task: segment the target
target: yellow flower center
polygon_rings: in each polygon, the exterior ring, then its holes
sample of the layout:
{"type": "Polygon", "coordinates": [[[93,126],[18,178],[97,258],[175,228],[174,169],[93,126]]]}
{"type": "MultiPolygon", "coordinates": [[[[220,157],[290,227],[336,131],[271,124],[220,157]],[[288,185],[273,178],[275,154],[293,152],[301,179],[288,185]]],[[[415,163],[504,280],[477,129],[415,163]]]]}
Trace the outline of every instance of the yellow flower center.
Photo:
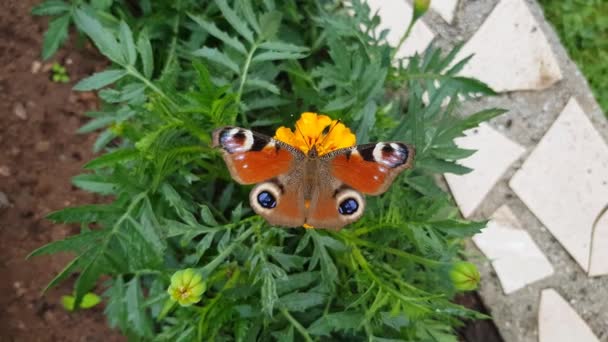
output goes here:
{"type": "Polygon", "coordinates": [[[295,123],[295,132],[286,127],[280,127],[276,130],[274,138],[297,148],[307,155],[314,148],[319,156],[341,148],[354,146],[356,142],[356,137],[349,128],[337,120],[333,120],[326,115],[321,115],[314,113],[306,112],[301,114],[300,119],[295,123]]]}

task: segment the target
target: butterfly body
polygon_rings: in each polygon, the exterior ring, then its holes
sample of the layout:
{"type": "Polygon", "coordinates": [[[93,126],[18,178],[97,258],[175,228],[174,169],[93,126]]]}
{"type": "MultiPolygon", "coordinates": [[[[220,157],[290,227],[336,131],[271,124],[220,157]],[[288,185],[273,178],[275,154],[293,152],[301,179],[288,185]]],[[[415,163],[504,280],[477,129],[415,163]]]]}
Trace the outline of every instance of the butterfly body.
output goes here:
{"type": "Polygon", "coordinates": [[[213,145],[222,149],[224,159],[233,179],[242,184],[257,184],[250,193],[250,203],[255,212],[265,218],[270,224],[289,227],[298,227],[305,224],[317,228],[325,228],[338,229],[360,218],[365,208],[364,194],[377,195],[386,191],[396,176],[403,170],[412,166],[414,154],[414,149],[407,144],[396,142],[369,144],[342,148],[320,155],[313,144],[306,153],[295,147],[278,140],[241,128],[229,126],[217,129],[213,134],[213,145]]]}

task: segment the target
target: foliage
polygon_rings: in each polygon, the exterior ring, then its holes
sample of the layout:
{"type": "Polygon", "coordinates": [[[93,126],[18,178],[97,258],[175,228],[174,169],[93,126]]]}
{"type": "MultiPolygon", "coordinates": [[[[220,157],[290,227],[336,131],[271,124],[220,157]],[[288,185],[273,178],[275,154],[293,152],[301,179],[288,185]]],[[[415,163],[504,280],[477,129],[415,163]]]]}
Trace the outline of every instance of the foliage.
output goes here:
{"type": "Polygon", "coordinates": [[[434,48],[407,60],[396,60],[368,7],[358,1],[229,1],[76,1],[72,4],[49,0],[34,9],[34,14],[53,15],[42,53],[48,57],[66,34],[52,25],[59,20],[71,22],[113,63],[107,69],[78,82],[76,90],[98,90],[104,108],[88,114],[92,119],[80,129],[80,133],[100,132],[94,148],[104,153],[84,166],[90,171],[73,179],[76,187],[112,197],[113,202],[67,208],[49,215],[54,222],[81,224],[82,233],[37,249],[32,256],[71,251],[76,257],[49,283],[50,288],[77,272],[74,288],[75,307],[82,305],[83,295],[94,289],[102,274],[109,279],[104,285],[108,323],[134,339],[156,340],[281,341],[300,340],[455,341],[452,330],[462,319],[482,316],[449,301],[458,290],[449,277],[453,266],[461,263],[462,239],[479,231],[486,223],[461,221],[450,197],[435,184],[435,175],[447,172],[462,174],[470,170],[454,162],[475,152],[458,148],[452,141],[466,130],[503,112],[494,108],[460,118],[457,114],[460,99],[494,93],[480,81],[455,76],[467,61],[454,62],[458,47],[446,55],[434,48]],[[403,140],[417,146],[416,169],[398,178],[386,195],[370,199],[365,217],[340,232],[270,227],[247,207],[248,187],[234,186],[217,151],[209,147],[211,130],[221,125],[236,124],[269,133],[280,124],[291,126],[297,115],[305,111],[319,111],[340,119],[356,131],[359,144],[374,140],[403,140]],[[187,306],[172,305],[167,292],[173,273],[190,267],[203,277],[206,289],[199,303],[187,306]]]}
{"type": "Polygon", "coordinates": [[[67,72],[66,68],[58,63],[54,63],[51,69],[52,73],[51,79],[53,82],[60,83],[68,83],[70,80],[69,76],[67,72]]]}
{"type": "Polygon", "coordinates": [[[555,27],[562,41],[571,57],[577,64],[589,82],[596,98],[605,113],[608,113],[608,79],[604,76],[608,74],[608,25],[608,2],[601,0],[539,0],[543,7],[547,18],[555,27]]]}

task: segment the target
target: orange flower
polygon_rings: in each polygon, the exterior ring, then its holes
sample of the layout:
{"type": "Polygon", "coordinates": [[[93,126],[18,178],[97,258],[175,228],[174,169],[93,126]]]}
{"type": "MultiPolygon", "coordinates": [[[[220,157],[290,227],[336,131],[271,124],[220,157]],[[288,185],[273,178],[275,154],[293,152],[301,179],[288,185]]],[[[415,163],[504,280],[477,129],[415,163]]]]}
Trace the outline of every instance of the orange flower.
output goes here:
{"type": "Polygon", "coordinates": [[[274,138],[300,149],[303,153],[307,154],[314,146],[319,156],[338,149],[354,146],[356,142],[356,137],[349,128],[337,120],[333,120],[326,115],[321,115],[314,113],[304,112],[296,123],[295,132],[286,127],[280,127],[276,130],[274,138]]]}

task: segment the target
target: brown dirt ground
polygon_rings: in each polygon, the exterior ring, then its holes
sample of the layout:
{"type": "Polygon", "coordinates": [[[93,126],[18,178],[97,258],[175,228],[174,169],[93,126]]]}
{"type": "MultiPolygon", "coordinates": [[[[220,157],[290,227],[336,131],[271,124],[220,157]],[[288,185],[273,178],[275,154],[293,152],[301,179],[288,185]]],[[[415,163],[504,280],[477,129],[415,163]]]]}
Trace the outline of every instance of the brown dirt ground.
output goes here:
{"type": "Polygon", "coordinates": [[[41,291],[70,259],[69,255],[44,256],[25,261],[26,255],[34,249],[51,241],[61,239],[76,232],[78,228],[49,223],[44,217],[50,212],[67,206],[95,202],[97,198],[70,185],[70,178],[80,173],[83,163],[92,158],[91,146],[95,139],[94,135],[76,135],[75,130],[87,120],[82,113],[95,107],[97,100],[93,94],[75,94],[70,89],[76,81],[104,66],[105,61],[90,49],[75,48],[71,43],[51,60],[43,63],[37,73],[35,63],[40,63],[42,36],[47,26],[47,20],[30,16],[30,10],[39,0],[9,0],[3,2],[0,20],[0,189],[8,199],[8,207],[0,203],[0,303],[0,341],[101,341],[122,340],[121,336],[107,327],[101,307],[73,314],[67,312],[60,306],[60,296],[72,293],[73,279],[42,296],[41,291]],[[50,81],[48,69],[54,60],[67,67],[72,81],[66,85],[50,81]]]}

